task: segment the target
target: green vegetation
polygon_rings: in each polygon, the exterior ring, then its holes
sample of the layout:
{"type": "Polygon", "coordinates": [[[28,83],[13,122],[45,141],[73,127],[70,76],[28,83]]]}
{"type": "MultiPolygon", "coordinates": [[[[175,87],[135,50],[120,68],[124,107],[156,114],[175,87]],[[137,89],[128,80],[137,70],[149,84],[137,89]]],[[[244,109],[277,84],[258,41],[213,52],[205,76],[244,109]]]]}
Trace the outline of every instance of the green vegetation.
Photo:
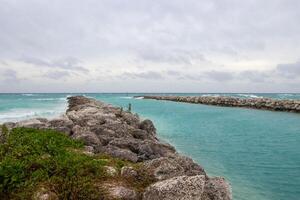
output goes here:
{"type": "Polygon", "coordinates": [[[61,133],[51,130],[39,130],[27,128],[18,128],[14,129],[7,134],[8,130],[4,131],[2,126],[2,133],[6,132],[7,135],[5,139],[0,145],[0,195],[1,199],[32,199],[38,191],[48,190],[60,199],[105,199],[106,193],[101,187],[102,182],[121,181],[131,185],[139,191],[142,190],[154,180],[141,170],[141,176],[139,180],[122,179],[120,175],[113,177],[106,173],[104,166],[112,166],[119,170],[125,165],[130,165],[139,170],[139,165],[102,155],[92,156],[84,154],[83,146],[82,142],[73,140],[61,133]]]}

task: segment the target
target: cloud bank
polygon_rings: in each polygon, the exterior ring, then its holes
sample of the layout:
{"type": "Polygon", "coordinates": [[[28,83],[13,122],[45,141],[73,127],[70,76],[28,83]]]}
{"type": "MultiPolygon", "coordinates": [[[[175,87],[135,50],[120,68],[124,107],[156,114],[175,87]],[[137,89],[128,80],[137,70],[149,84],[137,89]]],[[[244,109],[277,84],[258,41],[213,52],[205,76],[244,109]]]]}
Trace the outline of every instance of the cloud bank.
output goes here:
{"type": "Polygon", "coordinates": [[[129,1],[93,0],[82,1],[76,0],[58,0],[48,1],[26,0],[0,0],[0,92],[300,92],[300,0],[247,0],[243,1],[229,0],[170,0],[133,0],[129,1]]]}

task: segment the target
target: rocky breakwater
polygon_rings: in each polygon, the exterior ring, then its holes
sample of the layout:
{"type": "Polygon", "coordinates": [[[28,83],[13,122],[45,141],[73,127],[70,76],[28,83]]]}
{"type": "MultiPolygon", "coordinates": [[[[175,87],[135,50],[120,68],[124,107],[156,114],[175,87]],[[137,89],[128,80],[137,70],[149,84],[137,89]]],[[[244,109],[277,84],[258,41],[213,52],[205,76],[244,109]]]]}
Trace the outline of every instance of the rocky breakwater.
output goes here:
{"type": "Polygon", "coordinates": [[[221,96],[220,97],[208,96],[143,96],[144,99],[166,100],[170,101],[190,103],[199,104],[213,105],[217,106],[234,107],[241,107],[266,110],[279,111],[291,112],[300,113],[300,100],[282,100],[266,98],[241,98],[221,96]]]}
{"type": "MultiPolygon", "coordinates": [[[[203,168],[192,160],[192,159],[177,153],[174,147],[159,140],[156,134],[156,130],[153,124],[150,120],[141,120],[137,114],[133,114],[116,107],[88,98],[82,96],[68,97],[69,106],[64,116],[57,119],[49,120],[40,118],[13,123],[5,123],[5,126],[10,129],[17,127],[28,127],[40,129],[54,129],[64,133],[72,138],[82,140],[85,144],[87,153],[91,155],[102,154],[107,154],[111,156],[138,164],[144,173],[148,173],[154,180],[142,190],[136,191],[130,185],[117,182],[104,184],[102,187],[108,192],[112,199],[120,199],[171,200],[228,200],[232,199],[230,184],[220,177],[209,178],[203,168]]],[[[119,176],[123,176],[129,179],[134,180],[140,178],[139,173],[133,168],[129,166],[124,166],[121,171],[119,176]]],[[[114,169],[110,167],[108,171],[113,176],[118,172],[114,169]]]]}

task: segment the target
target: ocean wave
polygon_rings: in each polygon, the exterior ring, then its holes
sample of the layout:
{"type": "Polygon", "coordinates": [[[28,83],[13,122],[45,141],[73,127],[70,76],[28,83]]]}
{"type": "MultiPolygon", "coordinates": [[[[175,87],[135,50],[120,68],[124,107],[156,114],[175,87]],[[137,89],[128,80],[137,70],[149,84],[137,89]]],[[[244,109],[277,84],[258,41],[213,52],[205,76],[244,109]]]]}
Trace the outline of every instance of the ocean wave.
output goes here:
{"type": "Polygon", "coordinates": [[[36,96],[34,94],[28,93],[24,93],[20,95],[24,96],[36,96]]]}
{"type": "Polygon", "coordinates": [[[134,97],[130,97],[126,96],[127,97],[121,97],[119,98],[126,99],[132,99],[134,97]]]}
{"type": "Polygon", "coordinates": [[[216,94],[204,94],[200,96],[204,97],[220,97],[220,95],[216,94]]]}
{"type": "Polygon", "coordinates": [[[38,101],[65,101],[68,99],[66,98],[36,98],[38,99],[33,99],[31,100],[38,101]]]}
{"type": "Polygon", "coordinates": [[[11,121],[14,122],[27,119],[39,117],[45,117],[49,118],[56,117],[63,113],[65,108],[63,107],[59,107],[55,109],[38,109],[34,110],[30,109],[15,109],[3,112],[0,112],[0,123],[5,122],[11,121]]]}
{"type": "Polygon", "coordinates": [[[252,94],[236,94],[239,96],[249,98],[263,98],[263,97],[252,94]]]}
{"type": "Polygon", "coordinates": [[[135,99],[144,99],[144,97],[135,97],[135,99]]]}

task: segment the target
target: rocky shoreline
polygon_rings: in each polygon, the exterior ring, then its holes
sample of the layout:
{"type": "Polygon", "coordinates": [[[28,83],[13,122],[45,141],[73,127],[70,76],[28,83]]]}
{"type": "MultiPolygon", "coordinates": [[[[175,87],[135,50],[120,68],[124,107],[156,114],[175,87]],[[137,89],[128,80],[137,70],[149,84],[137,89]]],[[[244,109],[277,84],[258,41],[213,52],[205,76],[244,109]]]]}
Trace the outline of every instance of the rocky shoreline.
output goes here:
{"type": "Polygon", "coordinates": [[[276,111],[293,112],[300,113],[300,100],[281,100],[266,98],[239,98],[222,96],[218,97],[210,96],[137,96],[139,97],[143,97],[144,99],[148,99],[163,100],[179,102],[198,104],[213,105],[217,106],[232,107],[239,107],[257,109],[276,111]]]}
{"type": "MultiPolygon", "coordinates": [[[[138,115],[99,101],[81,96],[68,97],[69,106],[65,114],[60,118],[51,120],[39,118],[13,123],[5,123],[4,125],[9,129],[20,127],[26,127],[40,129],[53,129],[62,132],[72,138],[82,140],[85,145],[86,153],[90,155],[105,154],[117,158],[140,164],[143,171],[156,180],[142,191],[136,191],[129,185],[125,185],[118,182],[109,184],[103,188],[107,190],[111,199],[118,199],[171,200],[228,200],[232,199],[231,188],[230,184],[222,177],[209,177],[203,168],[192,160],[192,159],[177,153],[175,148],[169,144],[163,142],[158,139],[156,134],[156,130],[151,120],[141,120],[138,115]]],[[[139,178],[136,171],[128,166],[124,166],[120,172],[122,176],[134,179],[139,178]]],[[[107,171],[113,175],[116,171],[109,167],[107,171]]]]}

